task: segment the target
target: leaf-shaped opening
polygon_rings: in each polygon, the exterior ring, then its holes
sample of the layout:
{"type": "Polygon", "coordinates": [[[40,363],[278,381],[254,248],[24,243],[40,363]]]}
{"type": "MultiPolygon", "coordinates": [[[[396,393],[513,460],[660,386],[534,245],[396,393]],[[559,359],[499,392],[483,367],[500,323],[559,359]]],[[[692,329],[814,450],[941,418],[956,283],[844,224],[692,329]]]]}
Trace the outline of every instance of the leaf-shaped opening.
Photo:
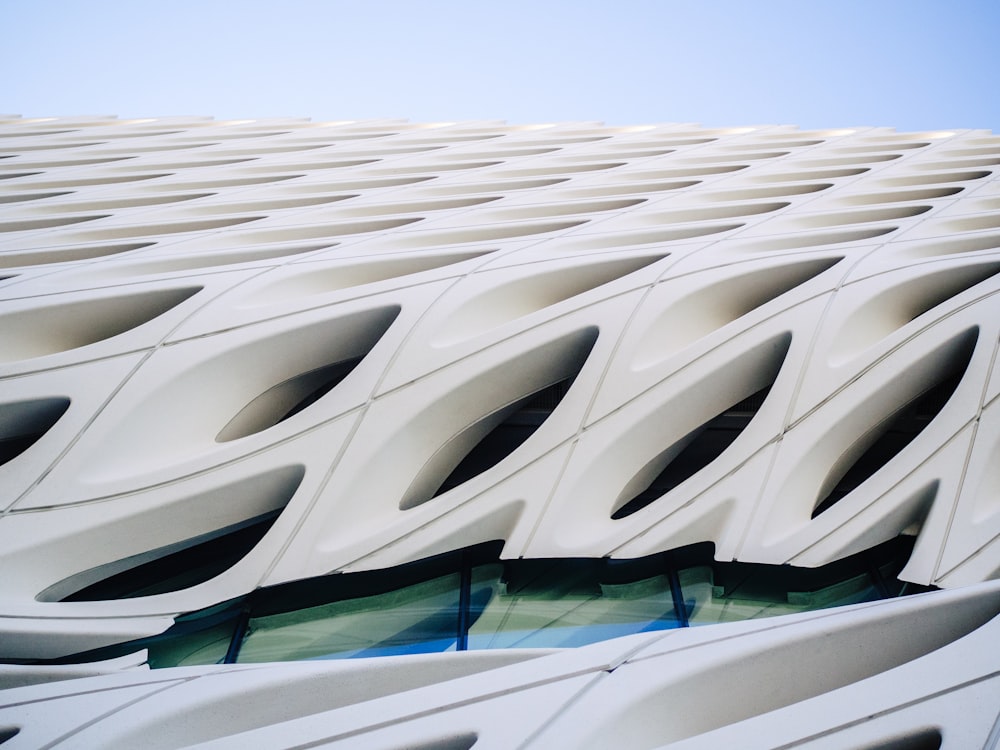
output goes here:
{"type": "Polygon", "coordinates": [[[645,333],[634,366],[641,370],[657,364],[676,352],[803,284],[834,266],[842,259],[839,255],[790,263],[760,267],[745,273],[727,278],[680,298],[664,311],[645,333]]]}
{"type": "Polygon", "coordinates": [[[939,729],[930,727],[906,733],[902,736],[897,735],[891,738],[878,741],[874,744],[866,745],[866,750],[939,750],[942,745],[942,735],[939,729]]]}
{"type": "Polygon", "coordinates": [[[409,253],[401,257],[380,258],[342,264],[333,267],[311,268],[285,276],[252,292],[240,306],[253,307],[266,305],[378,282],[415,274],[478,258],[494,251],[488,249],[462,252],[431,254],[419,254],[409,253]]]}
{"type": "Polygon", "coordinates": [[[414,478],[399,504],[401,510],[411,509],[491,469],[509,456],[543,424],[562,401],[584,365],[598,337],[598,329],[593,327],[579,331],[531,351],[515,361],[481,375],[478,380],[464,385],[462,398],[473,400],[481,415],[455,434],[431,455],[414,478]]]}
{"type": "Polygon", "coordinates": [[[739,246],[741,249],[750,252],[773,252],[802,249],[819,246],[862,241],[882,236],[894,231],[898,228],[892,225],[872,228],[822,232],[796,232],[790,235],[771,237],[755,241],[749,241],[739,246]]]}
{"type": "Polygon", "coordinates": [[[826,491],[821,490],[819,499],[810,517],[815,519],[857,488],[887,464],[918,436],[940,413],[959,385],[971,361],[979,331],[973,328],[959,340],[955,351],[947,355],[947,362],[923,390],[897,407],[892,413],[882,419],[851,445],[835,464],[823,485],[826,491]]]}
{"type": "Polygon", "coordinates": [[[0,268],[7,268],[84,260],[123,253],[152,246],[154,242],[114,245],[95,245],[32,251],[18,251],[0,254],[0,268]]]}
{"type": "Polygon", "coordinates": [[[205,512],[205,505],[218,504],[231,522],[201,534],[80,572],[51,586],[37,596],[38,601],[94,601],[135,598],[178,591],[207,581],[225,572],[246,556],[266,534],[297,490],[305,474],[304,466],[292,465],[248,478],[198,498],[190,505],[201,509],[203,517],[209,518],[205,512]],[[235,521],[242,514],[250,516],[235,521]]]}
{"type": "Polygon", "coordinates": [[[460,462],[437,490],[435,497],[488,470],[512,453],[530,437],[552,413],[567,393],[572,383],[572,377],[557,382],[528,396],[504,410],[508,415],[481,440],[460,462]]]}
{"type": "Polygon", "coordinates": [[[219,531],[218,535],[174,552],[167,552],[163,556],[103,579],[61,599],[65,602],[128,599],[177,591],[207,581],[228,569],[246,555],[261,539],[277,518],[276,512],[263,518],[250,520],[244,525],[219,531]]]}
{"type": "Polygon", "coordinates": [[[215,438],[217,442],[226,442],[251,435],[274,426],[297,414],[323,397],[344,380],[360,363],[383,336],[399,313],[398,306],[368,314],[354,333],[353,340],[344,344],[338,351],[351,350],[352,356],[340,357],[329,363],[297,374],[269,388],[251,401],[231,419],[215,438]]]}
{"type": "MultiPolygon", "coordinates": [[[[722,412],[680,441],[680,445],[671,446],[671,451],[680,450],[652,480],[645,488],[612,513],[611,518],[615,520],[627,517],[640,510],[679,485],[707,466],[721,455],[747,427],[762,406],[770,390],[769,385],[722,412]]],[[[627,489],[630,495],[636,489],[632,487],[627,489]]],[[[646,468],[638,476],[647,475],[646,468]]],[[[653,461],[663,458],[663,453],[653,461]]]]}
{"type": "Polygon", "coordinates": [[[734,361],[710,374],[691,390],[676,395],[634,429],[644,433],[652,427],[657,431],[676,433],[686,429],[680,436],[663,439],[666,446],[638,469],[618,494],[611,508],[611,518],[618,520],[637,512],[713,463],[747,427],[763,405],[767,394],[777,378],[792,341],[791,333],[783,333],[757,345],[734,361]]]}
{"type": "Polygon", "coordinates": [[[447,320],[434,337],[433,344],[437,346],[447,346],[467,340],[507,323],[619,279],[661,260],[666,255],[660,253],[653,255],[639,255],[570,266],[561,266],[545,272],[536,272],[526,278],[516,278],[493,287],[462,304],[447,320]]]}
{"type": "Polygon", "coordinates": [[[70,405],[69,398],[55,397],[0,404],[0,466],[20,455],[46,433],[61,417],[70,405]]]}
{"type": "Polygon", "coordinates": [[[100,219],[109,218],[109,214],[103,215],[57,217],[42,219],[30,219],[6,222],[0,222],[0,233],[27,231],[33,231],[82,223],[100,219]]]}
{"type": "Polygon", "coordinates": [[[932,205],[905,205],[907,206],[858,209],[847,211],[833,211],[813,214],[792,219],[795,225],[809,229],[815,229],[865,223],[895,221],[920,215],[932,209],[932,205]]]}
{"type": "Polygon", "coordinates": [[[909,279],[892,287],[880,287],[877,294],[849,315],[831,347],[829,357],[832,364],[837,365],[848,360],[925,313],[1000,273],[1000,263],[989,262],[949,267],[909,279]]]}
{"type": "Polygon", "coordinates": [[[676,224],[680,223],[713,221],[726,219],[747,217],[777,211],[791,205],[787,202],[773,202],[771,203],[750,203],[728,204],[706,207],[694,207],[646,215],[642,218],[648,223],[663,224],[676,224]]]}
{"type": "Polygon", "coordinates": [[[44,306],[0,316],[0,362],[8,362],[38,357],[77,348],[104,340],[136,328],[176,307],[199,291],[201,286],[177,289],[162,289],[100,299],[90,299],[44,306]]]}

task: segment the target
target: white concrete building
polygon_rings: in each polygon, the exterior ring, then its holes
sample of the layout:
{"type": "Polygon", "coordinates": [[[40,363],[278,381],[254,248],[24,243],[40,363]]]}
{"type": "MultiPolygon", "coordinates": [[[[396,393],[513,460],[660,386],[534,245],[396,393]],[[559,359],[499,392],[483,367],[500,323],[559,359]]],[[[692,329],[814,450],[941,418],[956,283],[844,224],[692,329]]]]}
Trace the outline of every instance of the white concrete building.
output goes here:
{"type": "Polygon", "coordinates": [[[123,121],[94,118],[0,120],[0,688],[0,745],[15,748],[247,747],[428,748],[971,748],[1000,746],[1000,525],[1000,137],[985,131],[902,133],[880,128],[820,131],[759,127],[450,124],[162,119],[123,121]]]}

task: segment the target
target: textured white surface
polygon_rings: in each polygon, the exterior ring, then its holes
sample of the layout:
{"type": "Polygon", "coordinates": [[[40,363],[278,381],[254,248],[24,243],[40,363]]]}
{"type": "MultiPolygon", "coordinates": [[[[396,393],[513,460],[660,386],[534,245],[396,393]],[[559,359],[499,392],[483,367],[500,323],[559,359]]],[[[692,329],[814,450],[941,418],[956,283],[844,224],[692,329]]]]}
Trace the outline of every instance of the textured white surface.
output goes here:
{"type": "Polygon", "coordinates": [[[131,671],[0,691],[0,728],[19,728],[8,748],[173,748],[194,746],[214,749],[331,747],[397,750],[404,748],[609,748],[831,748],[942,748],[956,750],[989,747],[1000,729],[1000,654],[994,645],[1000,634],[1000,585],[990,584],[802,615],[631,636],[555,653],[532,651],[471,652],[329,662],[131,671]]]}
{"type": "Polygon", "coordinates": [[[9,655],[56,655],[164,630],[175,616],[272,584],[326,573],[386,567],[483,541],[504,539],[504,557],[636,557],[698,541],[713,541],[720,559],[817,566],[907,532],[919,536],[903,579],[949,587],[990,579],[1000,570],[1000,424],[995,363],[1000,324],[1000,181],[1000,138],[983,131],[904,134],[882,129],[801,132],[787,126],[706,130],[686,125],[622,128],[583,124],[554,125],[256,122],[169,119],[122,122],[96,119],[5,120],[0,136],[0,309],[0,427],[8,437],[61,415],[35,444],[0,468],[0,636],[9,655]],[[281,516],[251,553],[216,578],[176,593],[110,602],[57,602],[62,594],[114,571],[117,564],[176,547],[278,509],[281,516]],[[953,395],[912,443],[829,510],[811,519],[815,507],[884,421],[927,388],[965,369],[953,395]],[[659,499],[623,519],[611,518],[707,421],[767,385],[770,394],[751,423],[721,456],[659,499]],[[435,488],[509,404],[568,376],[576,381],[550,418],[520,448],[489,470],[435,497],[435,488]],[[362,355],[360,365],[318,402],[275,425],[298,375],[362,355]]]}

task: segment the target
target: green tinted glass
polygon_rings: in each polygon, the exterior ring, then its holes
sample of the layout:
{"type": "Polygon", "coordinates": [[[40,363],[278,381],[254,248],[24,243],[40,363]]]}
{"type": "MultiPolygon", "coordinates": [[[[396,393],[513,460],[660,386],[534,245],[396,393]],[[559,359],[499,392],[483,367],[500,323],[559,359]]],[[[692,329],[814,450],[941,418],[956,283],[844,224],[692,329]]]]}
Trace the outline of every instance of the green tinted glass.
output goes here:
{"type": "Polygon", "coordinates": [[[355,598],[283,613],[251,618],[247,635],[239,652],[238,663],[330,658],[340,658],[449,650],[456,647],[460,577],[457,572],[384,594],[355,598]]]}
{"type": "Polygon", "coordinates": [[[576,646],[638,632],[677,627],[669,579],[665,574],[627,582],[613,584],[601,582],[599,561],[546,561],[507,575],[502,581],[497,566],[488,566],[490,573],[483,572],[483,587],[488,579],[492,589],[489,601],[470,628],[468,643],[470,649],[480,649],[576,646]]]}

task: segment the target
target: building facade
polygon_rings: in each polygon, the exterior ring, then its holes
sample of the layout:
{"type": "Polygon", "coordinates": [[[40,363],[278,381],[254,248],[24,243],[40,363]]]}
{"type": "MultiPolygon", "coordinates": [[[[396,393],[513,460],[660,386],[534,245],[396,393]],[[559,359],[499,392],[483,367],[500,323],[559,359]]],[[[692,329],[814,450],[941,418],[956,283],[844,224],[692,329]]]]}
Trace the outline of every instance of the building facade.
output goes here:
{"type": "Polygon", "coordinates": [[[1000,138],[985,131],[902,133],[880,128],[808,131],[782,126],[728,128],[446,123],[4,118],[0,130],[0,682],[0,744],[18,747],[344,747],[387,748],[631,747],[968,748],[1000,743],[1000,583],[1000,179],[1000,138]]]}

